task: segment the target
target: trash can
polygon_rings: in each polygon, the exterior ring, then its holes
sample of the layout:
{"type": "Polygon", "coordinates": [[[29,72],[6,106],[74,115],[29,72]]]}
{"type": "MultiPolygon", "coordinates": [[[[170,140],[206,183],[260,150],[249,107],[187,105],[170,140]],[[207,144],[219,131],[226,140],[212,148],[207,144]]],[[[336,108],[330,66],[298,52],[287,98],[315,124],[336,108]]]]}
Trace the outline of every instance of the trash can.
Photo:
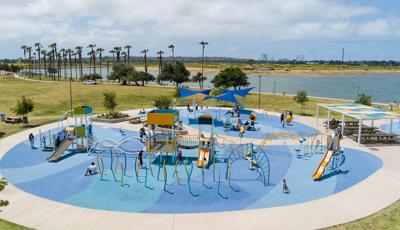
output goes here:
{"type": "Polygon", "coordinates": [[[5,122],[6,118],[6,114],[0,114],[0,121],[5,122]]]}

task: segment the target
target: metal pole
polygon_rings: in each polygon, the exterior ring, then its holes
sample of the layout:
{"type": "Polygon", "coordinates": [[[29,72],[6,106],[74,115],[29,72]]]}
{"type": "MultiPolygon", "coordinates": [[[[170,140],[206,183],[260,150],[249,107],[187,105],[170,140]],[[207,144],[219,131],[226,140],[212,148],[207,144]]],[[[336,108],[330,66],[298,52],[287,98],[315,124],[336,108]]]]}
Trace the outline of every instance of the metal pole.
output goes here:
{"type": "Polygon", "coordinates": [[[362,119],[359,120],[359,124],[358,139],[358,143],[360,146],[361,141],[361,137],[362,125],[362,119]]]}
{"type": "Polygon", "coordinates": [[[318,128],[319,120],[319,104],[317,104],[316,109],[316,122],[318,128]]]}
{"type": "Polygon", "coordinates": [[[262,108],[260,107],[261,101],[261,76],[259,76],[259,96],[258,100],[259,98],[258,103],[258,109],[262,108]]]}
{"type": "Polygon", "coordinates": [[[390,123],[390,136],[392,133],[393,119],[392,120],[391,118],[390,123]]]}
{"type": "Polygon", "coordinates": [[[344,114],[342,114],[342,121],[341,125],[342,123],[341,132],[342,136],[344,136],[344,124],[345,126],[344,121],[344,114]]]}
{"type": "Polygon", "coordinates": [[[327,128],[330,129],[330,111],[328,108],[328,115],[327,128]]]}
{"type": "Polygon", "coordinates": [[[72,103],[72,82],[71,84],[72,80],[72,77],[70,77],[69,82],[69,87],[70,101],[70,110],[74,109],[73,108],[72,103]]]}

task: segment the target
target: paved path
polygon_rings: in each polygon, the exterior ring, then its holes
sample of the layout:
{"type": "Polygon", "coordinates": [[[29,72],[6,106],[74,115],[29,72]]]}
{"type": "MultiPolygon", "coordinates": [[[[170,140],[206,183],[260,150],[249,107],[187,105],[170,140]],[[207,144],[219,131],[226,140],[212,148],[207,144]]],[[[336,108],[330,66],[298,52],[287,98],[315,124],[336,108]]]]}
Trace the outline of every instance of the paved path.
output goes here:
{"type": "MultiPolygon", "coordinates": [[[[10,205],[2,209],[0,217],[23,225],[39,229],[133,229],[137,230],[144,229],[174,229],[178,230],[197,229],[311,229],[320,228],[347,222],[367,216],[380,210],[391,204],[400,198],[400,159],[398,146],[378,147],[370,148],[358,145],[350,139],[344,138],[342,146],[369,152],[381,158],[385,164],[377,172],[353,187],[328,197],[300,204],[270,208],[228,212],[189,214],[148,214],[107,211],[84,208],[56,202],[35,196],[22,191],[10,184],[1,194],[2,199],[10,200],[10,205]]],[[[15,134],[0,141],[0,158],[4,155],[7,151],[20,142],[26,139],[30,131],[37,135],[40,127],[43,130],[56,127],[57,123],[54,123],[15,134]]],[[[105,126],[124,128],[136,130],[141,126],[126,123],[113,124],[105,124],[105,126]]],[[[307,117],[296,117],[297,121],[315,127],[316,119],[307,117]]],[[[130,111],[131,114],[137,111],[130,111]]]]}

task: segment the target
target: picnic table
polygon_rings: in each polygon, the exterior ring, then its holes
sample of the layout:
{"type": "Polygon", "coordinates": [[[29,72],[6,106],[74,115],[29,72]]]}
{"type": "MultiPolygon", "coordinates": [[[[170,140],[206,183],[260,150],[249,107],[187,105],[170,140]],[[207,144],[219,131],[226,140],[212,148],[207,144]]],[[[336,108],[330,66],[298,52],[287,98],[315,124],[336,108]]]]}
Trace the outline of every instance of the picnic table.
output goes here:
{"type": "Polygon", "coordinates": [[[141,117],[131,117],[133,118],[129,118],[129,122],[132,124],[137,124],[141,123],[141,117]]]}
{"type": "MultiPolygon", "coordinates": [[[[397,135],[380,132],[372,134],[362,134],[361,137],[361,142],[362,144],[373,143],[394,143],[398,141],[399,141],[399,137],[397,135]]],[[[353,134],[353,136],[352,136],[354,140],[358,140],[358,134],[353,134]]]]}
{"type": "Polygon", "coordinates": [[[0,136],[1,138],[4,134],[5,136],[5,132],[0,131],[0,136]]]}
{"type": "Polygon", "coordinates": [[[20,123],[22,123],[22,118],[20,117],[7,117],[5,121],[7,123],[15,124],[20,123]]]}

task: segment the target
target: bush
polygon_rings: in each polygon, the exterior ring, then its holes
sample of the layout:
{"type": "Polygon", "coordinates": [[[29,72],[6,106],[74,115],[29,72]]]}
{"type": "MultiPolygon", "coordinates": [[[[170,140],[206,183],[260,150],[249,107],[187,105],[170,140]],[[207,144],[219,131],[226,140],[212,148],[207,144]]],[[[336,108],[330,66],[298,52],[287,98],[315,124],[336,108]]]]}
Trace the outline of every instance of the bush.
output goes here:
{"type": "Polygon", "coordinates": [[[81,80],[84,81],[91,80],[95,81],[99,79],[102,79],[101,75],[97,74],[85,74],[82,78],[81,76],[81,80]]]}
{"type": "Polygon", "coordinates": [[[33,100],[24,96],[22,96],[17,102],[16,108],[14,108],[14,112],[18,115],[19,115],[23,116],[24,124],[27,124],[28,122],[28,113],[32,112],[34,108],[34,105],[33,100]]]}
{"type": "Polygon", "coordinates": [[[307,91],[301,90],[302,91],[298,91],[296,96],[293,99],[295,102],[301,106],[301,110],[300,112],[302,116],[304,114],[303,110],[304,112],[304,107],[305,103],[309,101],[309,99],[307,95],[307,91]]]}
{"type": "Polygon", "coordinates": [[[165,96],[159,96],[153,99],[153,106],[154,106],[159,109],[169,109],[172,105],[172,98],[165,96]]]}
{"type": "Polygon", "coordinates": [[[369,106],[372,104],[372,96],[366,95],[365,93],[362,93],[358,94],[357,98],[355,102],[355,103],[369,106]]]}
{"type": "Polygon", "coordinates": [[[129,116],[130,115],[119,112],[115,112],[111,113],[107,113],[101,114],[97,117],[99,118],[106,119],[115,119],[129,117],[129,116]]]}
{"type": "Polygon", "coordinates": [[[115,108],[117,107],[118,103],[116,101],[116,96],[115,92],[104,92],[103,95],[103,104],[105,108],[109,111],[109,114],[111,114],[115,113],[115,108]]]}

